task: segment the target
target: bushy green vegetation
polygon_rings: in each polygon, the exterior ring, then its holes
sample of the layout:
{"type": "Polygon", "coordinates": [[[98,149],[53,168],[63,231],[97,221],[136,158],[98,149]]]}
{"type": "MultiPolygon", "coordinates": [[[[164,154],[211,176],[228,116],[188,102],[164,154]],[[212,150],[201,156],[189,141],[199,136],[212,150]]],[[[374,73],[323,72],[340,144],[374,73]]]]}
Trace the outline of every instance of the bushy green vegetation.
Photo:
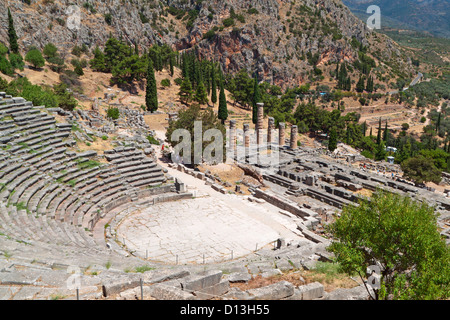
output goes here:
{"type": "Polygon", "coordinates": [[[336,260],[342,269],[350,275],[357,274],[364,280],[366,276],[366,271],[369,266],[378,265],[381,273],[380,284],[380,289],[374,289],[374,299],[379,300],[389,299],[400,300],[425,300],[448,299],[450,292],[448,288],[450,277],[450,250],[438,232],[435,210],[425,202],[415,202],[410,197],[378,191],[370,199],[360,201],[359,206],[349,205],[343,208],[339,218],[327,228],[334,240],[328,249],[335,254],[336,260]]]}
{"type": "Polygon", "coordinates": [[[127,85],[134,81],[140,81],[146,78],[149,57],[152,61],[154,70],[160,71],[164,68],[169,69],[170,65],[173,67],[175,52],[167,45],[160,46],[154,45],[146,52],[140,55],[136,47],[134,48],[122,41],[111,36],[106,42],[104,52],[97,47],[93,50],[94,56],[89,62],[92,69],[96,71],[109,73],[113,76],[111,80],[112,84],[127,85]]]}
{"type": "Polygon", "coordinates": [[[54,107],[60,107],[66,110],[73,110],[78,105],[77,102],[71,93],[67,89],[67,85],[61,83],[52,87],[46,87],[32,84],[26,77],[18,78],[8,83],[4,80],[0,80],[0,89],[13,96],[20,96],[33,103],[35,106],[43,105],[49,108],[54,107]]]}

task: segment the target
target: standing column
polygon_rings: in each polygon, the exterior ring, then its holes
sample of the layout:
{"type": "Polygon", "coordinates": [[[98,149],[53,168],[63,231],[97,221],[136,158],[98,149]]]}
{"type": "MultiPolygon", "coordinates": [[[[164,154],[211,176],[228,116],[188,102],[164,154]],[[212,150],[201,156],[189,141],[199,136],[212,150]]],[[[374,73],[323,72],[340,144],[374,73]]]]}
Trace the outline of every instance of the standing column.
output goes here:
{"type": "Polygon", "coordinates": [[[264,111],[263,106],[265,105],[262,103],[257,103],[257,119],[256,128],[257,140],[257,144],[258,146],[262,144],[263,137],[262,134],[263,125],[264,111]]]}
{"type": "Polygon", "coordinates": [[[268,120],[268,127],[267,140],[267,144],[269,145],[274,142],[273,141],[274,135],[273,136],[274,124],[274,119],[273,117],[269,117],[268,120]]]}
{"type": "Polygon", "coordinates": [[[236,140],[236,120],[230,120],[230,142],[229,146],[230,148],[230,152],[233,152],[233,157],[236,157],[236,151],[237,147],[236,140]]]}
{"type": "Polygon", "coordinates": [[[279,123],[279,148],[283,147],[285,144],[285,123],[279,123]]]}
{"type": "Polygon", "coordinates": [[[243,125],[244,143],[244,156],[245,162],[248,162],[248,158],[250,145],[250,126],[248,123],[244,123],[243,125]]]}
{"type": "Polygon", "coordinates": [[[291,128],[290,146],[291,149],[296,149],[297,147],[297,136],[298,130],[296,125],[292,125],[291,128]]]}
{"type": "Polygon", "coordinates": [[[244,144],[245,148],[249,148],[250,144],[250,125],[248,123],[244,123],[243,125],[244,137],[244,144]]]}

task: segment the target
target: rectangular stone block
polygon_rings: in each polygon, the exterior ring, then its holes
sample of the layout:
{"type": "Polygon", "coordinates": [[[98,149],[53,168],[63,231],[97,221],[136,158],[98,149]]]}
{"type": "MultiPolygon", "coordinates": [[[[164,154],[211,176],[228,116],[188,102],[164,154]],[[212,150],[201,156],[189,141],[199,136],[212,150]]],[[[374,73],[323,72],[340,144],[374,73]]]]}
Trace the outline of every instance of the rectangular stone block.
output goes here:
{"type": "Polygon", "coordinates": [[[189,276],[190,272],[187,270],[179,270],[175,271],[171,270],[151,270],[153,271],[148,271],[143,274],[143,276],[144,284],[157,283],[170,280],[177,279],[189,276]]]}
{"type": "Polygon", "coordinates": [[[140,286],[140,280],[138,279],[127,279],[129,280],[119,281],[113,281],[105,283],[102,286],[102,291],[104,296],[107,297],[125,290],[139,286],[140,286]]]}
{"type": "Polygon", "coordinates": [[[277,300],[281,299],[286,298],[294,294],[294,286],[289,282],[285,281],[281,281],[264,287],[254,289],[246,290],[250,295],[254,296],[256,300],[277,300]]]}
{"type": "Polygon", "coordinates": [[[307,285],[301,286],[298,287],[298,289],[302,294],[302,300],[311,300],[316,299],[322,297],[324,293],[324,289],[323,285],[318,282],[314,282],[307,285]]]}
{"type": "Polygon", "coordinates": [[[214,285],[195,292],[194,294],[200,299],[211,299],[217,296],[220,296],[228,292],[230,288],[229,281],[224,280],[214,285]]]}
{"type": "Polygon", "coordinates": [[[158,284],[150,287],[151,291],[150,295],[158,300],[196,300],[197,298],[192,293],[185,291],[182,290],[176,287],[164,285],[165,284],[158,284]]]}
{"type": "Polygon", "coordinates": [[[222,275],[222,271],[218,270],[212,270],[206,272],[202,274],[190,276],[183,279],[180,283],[183,290],[190,291],[196,291],[201,290],[205,288],[213,286],[219,283],[221,279],[222,275]]]}

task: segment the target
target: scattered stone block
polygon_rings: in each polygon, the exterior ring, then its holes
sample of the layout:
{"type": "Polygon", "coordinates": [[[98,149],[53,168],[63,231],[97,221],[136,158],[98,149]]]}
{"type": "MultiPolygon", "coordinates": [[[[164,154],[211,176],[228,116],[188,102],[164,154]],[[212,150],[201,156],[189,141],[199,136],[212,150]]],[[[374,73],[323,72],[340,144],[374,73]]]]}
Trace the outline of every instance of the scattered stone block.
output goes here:
{"type": "Polygon", "coordinates": [[[247,281],[251,280],[251,275],[247,272],[235,272],[230,274],[229,274],[226,279],[230,282],[232,283],[243,282],[249,282],[247,281]]]}
{"type": "Polygon", "coordinates": [[[187,291],[183,291],[182,289],[172,286],[170,286],[163,284],[156,284],[150,287],[151,292],[150,295],[156,299],[159,300],[196,300],[197,298],[191,293],[187,291]]]}
{"type": "Polygon", "coordinates": [[[324,288],[322,284],[318,282],[314,282],[297,288],[302,295],[302,300],[311,300],[315,299],[320,298],[324,295],[324,288]]]}
{"type": "Polygon", "coordinates": [[[143,277],[144,284],[148,284],[157,283],[170,280],[177,279],[189,276],[190,272],[187,270],[181,270],[176,271],[170,270],[155,270],[144,272],[143,277]]]}
{"type": "Polygon", "coordinates": [[[106,297],[116,294],[131,288],[134,288],[140,285],[140,280],[138,279],[125,279],[127,280],[122,280],[114,281],[114,280],[103,283],[102,288],[103,296],[106,297]]]}
{"type": "Polygon", "coordinates": [[[246,290],[250,295],[254,296],[256,300],[277,300],[281,299],[286,298],[294,294],[294,286],[289,282],[285,281],[281,281],[264,287],[254,289],[246,290]]]}
{"type": "Polygon", "coordinates": [[[369,298],[369,294],[366,289],[363,285],[349,289],[339,288],[327,294],[326,295],[325,299],[328,300],[366,300],[369,298]]]}
{"type": "Polygon", "coordinates": [[[222,271],[218,270],[211,270],[201,274],[192,275],[182,279],[180,283],[183,290],[188,291],[197,291],[214,285],[219,283],[222,277],[222,271]]]}
{"type": "Polygon", "coordinates": [[[220,296],[226,293],[230,288],[229,281],[225,280],[222,281],[216,284],[205,288],[194,292],[195,295],[200,299],[211,299],[217,296],[220,296]]]}

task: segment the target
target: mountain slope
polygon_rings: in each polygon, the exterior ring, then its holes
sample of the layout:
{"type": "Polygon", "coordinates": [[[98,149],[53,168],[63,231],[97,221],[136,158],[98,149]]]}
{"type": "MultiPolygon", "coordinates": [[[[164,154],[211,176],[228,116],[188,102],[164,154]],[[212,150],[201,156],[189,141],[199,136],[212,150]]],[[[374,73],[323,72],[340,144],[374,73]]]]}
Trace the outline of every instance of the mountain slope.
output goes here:
{"type": "Polygon", "coordinates": [[[201,57],[219,61],[226,72],[236,72],[245,68],[252,74],[257,72],[261,80],[284,87],[298,85],[316,79],[315,75],[332,68],[327,66],[344,61],[353,62],[358,59],[358,49],[351,44],[354,39],[366,46],[387,72],[410,74],[412,70],[407,58],[395,42],[383,35],[371,31],[338,0],[307,0],[294,2],[283,0],[258,0],[254,1],[230,0],[226,2],[211,0],[196,1],[190,0],[168,0],[164,3],[153,0],[136,0],[130,1],[116,0],[100,1],[88,0],[35,0],[29,5],[23,2],[8,0],[5,7],[0,8],[0,41],[8,43],[6,6],[11,8],[22,51],[32,45],[42,48],[47,43],[52,42],[62,51],[69,52],[72,46],[85,44],[91,49],[104,45],[110,34],[136,44],[142,49],[156,43],[167,43],[179,50],[196,50],[201,57]],[[66,12],[70,5],[77,5],[80,13],[80,24],[78,29],[70,29],[71,16],[66,12]]]}

